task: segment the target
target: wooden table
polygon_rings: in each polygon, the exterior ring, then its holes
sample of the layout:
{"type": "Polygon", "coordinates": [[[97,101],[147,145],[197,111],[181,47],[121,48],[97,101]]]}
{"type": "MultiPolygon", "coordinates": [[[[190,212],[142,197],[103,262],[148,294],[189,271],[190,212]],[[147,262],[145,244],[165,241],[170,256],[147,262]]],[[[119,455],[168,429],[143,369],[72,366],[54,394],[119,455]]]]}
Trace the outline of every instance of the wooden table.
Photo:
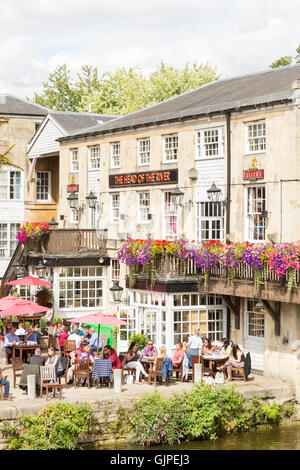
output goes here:
{"type": "MultiPolygon", "coordinates": [[[[149,367],[147,371],[145,372],[152,372],[153,370],[154,363],[155,359],[154,358],[145,356],[141,359],[141,363],[149,365],[149,367]]],[[[149,374],[148,379],[148,384],[151,384],[151,374],[149,374]]]]}
{"type": "Polygon", "coordinates": [[[228,356],[212,354],[213,355],[208,355],[204,354],[206,355],[202,355],[202,359],[208,361],[209,363],[209,368],[212,369],[213,369],[213,363],[219,364],[224,363],[225,363],[228,358],[228,356]]]}
{"type": "Polygon", "coordinates": [[[38,344],[33,345],[23,344],[17,344],[13,346],[13,358],[15,358],[15,352],[17,348],[20,352],[20,356],[22,360],[23,353],[23,350],[28,351],[35,351],[35,349],[40,348],[40,345],[38,344]]]}

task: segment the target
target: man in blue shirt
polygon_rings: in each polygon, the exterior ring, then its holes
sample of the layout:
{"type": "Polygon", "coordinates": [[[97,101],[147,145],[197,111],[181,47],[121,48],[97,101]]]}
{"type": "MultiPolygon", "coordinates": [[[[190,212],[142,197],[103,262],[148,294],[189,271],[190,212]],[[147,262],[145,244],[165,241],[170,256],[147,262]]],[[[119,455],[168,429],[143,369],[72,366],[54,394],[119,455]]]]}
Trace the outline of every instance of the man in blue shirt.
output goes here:
{"type": "Polygon", "coordinates": [[[90,331],[91,336],[90,339],[87,340],[89,345],[90,346],[91,346],[93,352],[95,352],[98,350],[96,349],[101,350],[103,346],[102,343],[100,336],[98,333],[96,333],[94,328],[91,328],[90,331]],[[98,343],[98,339],[99,337],[99,341],[98,343]]]}
{"type": "Polygon", "coordinates": [[[27,338],[27,344],[28,342],[28,341],[38,343],[38,339],[37,335],[30,326],[27,330],[27,334],[25,338],[25,341],[27,338]]]}
{"type": "MultiPolygon", "coordinates": [[[[6,354],[7,352],[8,359],[8,363],[12,356],[13,346],[18,343],[20,343],[20,341],[19,337],[15,334],[16,332],[16,327],[13,326],[10,331],[10,332],[5,335],[5,339],[4,344],[6,354]]],[[[16,355],[19,355],[19,351],[16,351],[16,355]]]]}

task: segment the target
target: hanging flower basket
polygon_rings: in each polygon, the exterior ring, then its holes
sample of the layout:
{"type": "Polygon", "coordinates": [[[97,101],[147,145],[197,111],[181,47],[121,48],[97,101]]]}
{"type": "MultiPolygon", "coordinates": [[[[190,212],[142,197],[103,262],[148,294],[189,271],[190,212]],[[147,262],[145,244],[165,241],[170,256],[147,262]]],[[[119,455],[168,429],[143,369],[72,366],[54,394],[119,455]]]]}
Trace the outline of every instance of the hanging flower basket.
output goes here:
{"type": "Polygon", "coordinates": [[[50,225],[47,223],[36,223],[26,222],[21,225],[19,229],[16,237],[20,243],[24,244],[25,254],[29,251],[34,251],[36,252],[42,250],[43,254],[45,254],[45,248],[44,243],[47,236],[50,230],[50,225]]]}

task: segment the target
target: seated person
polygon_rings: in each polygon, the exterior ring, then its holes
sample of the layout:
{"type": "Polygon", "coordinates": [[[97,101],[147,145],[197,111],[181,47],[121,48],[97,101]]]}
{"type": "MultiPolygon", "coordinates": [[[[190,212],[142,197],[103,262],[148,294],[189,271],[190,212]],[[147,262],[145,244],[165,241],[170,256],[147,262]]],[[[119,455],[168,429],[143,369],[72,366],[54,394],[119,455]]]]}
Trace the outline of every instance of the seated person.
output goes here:
{"type": "Polygon", "coordinates": [[[55,354],[55,351],[53,347],[49,347],[51,348],[48,348],[48,357],[45,363],[45,366],[51,366],[55,367],[56,377],[56,379],[64,373],[64,370],[61,363],[59,355],[55,354]]]}
{"type": "Polygon", "coordinates": [[[203,344],[201,348],[200,355],[203,355],[212,353],[212,346],[210,340],[208,338],[204,338],[203,340],[203,344]]]}
{"type": "MultiPolygon", "coordinates": [[[[88,343],[86,339],[83,339],[81,344],[80,347],[70,353],[70,365],[68,369],[67,380],[68,384],[72,383],[73,379],[73,375],[75,368],[75,363],[76,359],[79,359],[81,354],[84,353],[84,347],[88,346],[88,343]]],[[[93,352],[91,350],[91,356],[93,356],[93,352]]]]}
{"type": "Polygon", "coordinates": [[[222,338],[221,343],[220,354],[225,355],[223,356],[231,357],[232,353],[232,345],[230,341],[226,338],[222,338]]]}
{"type": "Polygon", "coordinates": [[[81,327],[79,323],[74,323],[76,324],[72,325],[71,332],[72,333],[75,331],[73,330],[78,330],[78,335],[83,337],[84,336],[84,332],[82,327],[81,327]]]}
{"type": "Polygon", "coordinates": [[[76,328],[74,328],[72,333],[69,335],[68,340],[71,341],[71,340],[76,342],[76,349],[80,347],[81,345],[82,338],[79,334],[79,330],[76,328]]]}
{"type": "Polygon", "coordinates": [[[62,332],[63,326],[62,322],[58,321],[54,327],[53,332],[53,337],[56,337],[57,336],[62,332]]]}
{"type": "MultiPolygon", "coordinates": [[[[5,339],[4,344],[6,354],[7,352],[8,359],[8,363],[12,356],[13,346],[16,344],[20,343],[20,339],[19,338],[16,334],[16,327],[12,326],[10,332],[5,335],[5,339]]],[[[16,355],[20,355],[19,351],[15,351],[16,355]]]]}
{"type": "Polygon", "coordinates": [[[164,359],[168,357],[166,352],[166,348],[165,346],[161,346],[159,350],[159,352],[154,361],[153,370],[155,370],[156,362],[157,364],[157,359],[162,358],[164,359]]]}
{"type": "Polygon", "coordinates": [[[28,344],[28,341],[38,343],[38,338],[37,333],[34,332],[32,327],[30,327],[27,329],[27,333],[25,337],[25,342],[26,340],[28,344]]]}
{"type": "Polygon", "coordinates": [[[165,382],[167,377],[168,372],[171,378],[173,369],[173,364],[171,358],[169,358],[166,352],[166,348],[165,346],[161,346],[159,350],[159,353],[155,359],[153,368],[154,372],[156,367],[157,361],[157,359],[162,358],[164,359],[161,370],[162,372],[162,378],[163,382],[165,382]]]}
{"type": "Polygon", "coordinates": [[[15,334],[20,337],[21,337],[20,340],[24,340],[24,338],[26,334],[26,330],[24,328],[24,323],[22,322],[21,321],[18,325],[18,327],[15,334]]]}
{"type": "Polygon", "coordinates": [[[101,350],[103,346],[102,341],[100,335],[97,334],[99,333],[96,333],[94,328],[91,328],[90,331],[91,336],[90,339],[87,340],[89,345],[91,346],[93,352],[97,352],[97,348],[99,350],[101,350]]]}
{"type": "Polygon", "coordinates": [[[79,358],[80,359],[89,359],[93,364],[94,362],[94,357],[92,353],[92,349],[91,346],[87,345],[83,347],[83,352],[80,353],[79,358]]]}
{"type": "Polygon", "coordinates": [[[109,345],[106,345],[104,348],[104,359],[110,359],[112,364],[112,369],[121,369],[122,367],[121,361],[120,360],[114,349],[109,345]]]}
{"type": "Polygon", "coordinates": [[[227,375],[228,377],[227,381],[232,381],[232,368],[243,368],[245,364],[245,359],[243,351],[241,350],[237,344],[233,344],[232,351],[232,358],[225,362],[226,363],[222,366],[217,367],[217,370],[221,371],[226,370],[227,375]]]}
{"type": "MultiPolygon", "coordinates": [[[[141,372],[147,379],[148,375],[144,369],[143,366],[140,361],[140,353],[138,350],[138,343],[133,341],[130,345],[130,346],[124,359],[125,366],[125,369],[135,369],[136,371],[136,379],[134,383],[136,384],[140,384],[139,379],[141,372]]],[[[142,382],[144,381],[143,379],[142,382]]]]}
{"type": "Polygon", "coordinates": [[[4,389],[3,400],[7,401],[11,401],[12,400],[9,396],[9,392],[10,384],[8,380],[7,381],[7,376],[3,376],[2,373],[1,369],[0,372],[0,385],[4,385],[4,389]]]}
{"type": "Polygon", "coordinates": [[[153,341],[149,340],[147,344],[148,345],[144,347],[143,352],[143,357],[153,357],[157,355],[158,353],[157,348],[153,345],[153,341]]]}
{"type": "Polygon", "coordinates": [[[176,368],[178,368],[181,364],[184,357],[183,344],[180,342],[176,344],[176,349],[173,355],[172,360],[173,366],[176,368]]]}
{"type": "Polygon", "coordinates": [[[43,357],[41,352],[41,348],[36,348],[35,351],[34,356],[31,356],[30,359],[29,364],[32,365],[36,365],[43,366],[45,362],[45,358],[43,357]]]}
{"type": "Polygon", "coordinates": [[[92,338],[91,337],[90,329],[91,329],[90,325],[86,325],[84,329],[84,337],[88,339],[92,338]]]}

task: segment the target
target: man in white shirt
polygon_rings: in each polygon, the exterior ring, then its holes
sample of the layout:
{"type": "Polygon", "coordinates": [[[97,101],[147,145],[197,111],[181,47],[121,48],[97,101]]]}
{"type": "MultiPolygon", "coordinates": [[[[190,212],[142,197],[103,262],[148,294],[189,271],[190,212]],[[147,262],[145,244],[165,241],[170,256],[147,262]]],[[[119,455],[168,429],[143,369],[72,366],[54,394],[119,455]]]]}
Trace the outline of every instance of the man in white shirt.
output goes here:
{"type": "Polygon", "coordinates": [[[15,334],[18,336],[23,336],[27,334],[25,329],[24,328],[24,323],[22,322],[21,321],[18,325],[18,329],[17,329],[15,334]]]}
{"type": "Polygon", "coordinates": [[[68,341],[72,341],[72,340],[76,342],[76,349],[78,349],[79,348],[81,344],[82,338],[78,333],[78,328],[74,328],[73,333],[68,337],[68,341]]]}

